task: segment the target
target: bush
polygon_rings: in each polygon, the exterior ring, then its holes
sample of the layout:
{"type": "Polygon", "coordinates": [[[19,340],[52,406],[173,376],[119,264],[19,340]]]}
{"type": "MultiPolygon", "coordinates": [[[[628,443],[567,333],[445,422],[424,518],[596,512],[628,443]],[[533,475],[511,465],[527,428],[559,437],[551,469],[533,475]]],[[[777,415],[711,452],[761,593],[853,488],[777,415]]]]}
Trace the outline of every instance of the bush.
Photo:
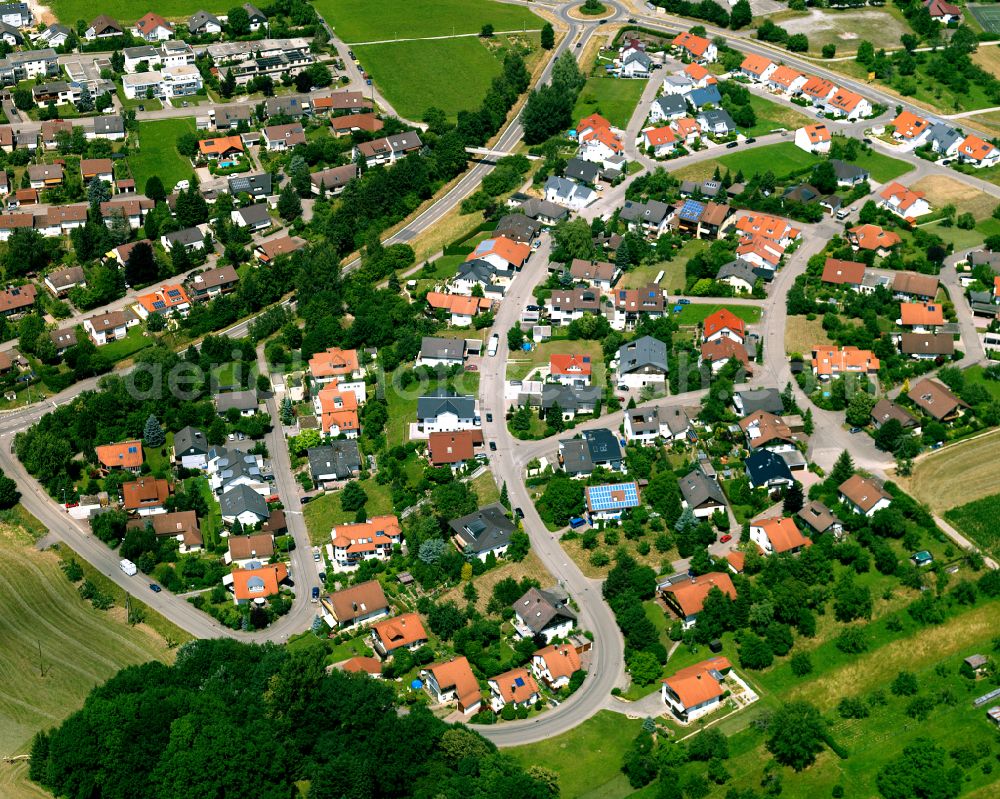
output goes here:
{"type": "Polygon", "coordinates": [[[798,652],[791,657],[790,662],[791,669],[794,675],[801,677],[810,674],[813,670],[813,666],[810,655],[805,652],[798,652]]]}
{"type": "Polygon", "coordinates": [[[867,651],[869,644],[867,636],[862,628],[857,626],[845,628],[838,637],[835,644],[838,649],[847,654],[857,654],[867,651]]]}
{"type": "Polygon", "coordinates": [[[899,672],[891,684],[890,689],[893,694],[897,696],[912,696],[917,694],[918,690],[918,682],[915,674],[905,670],[899,672]]]}

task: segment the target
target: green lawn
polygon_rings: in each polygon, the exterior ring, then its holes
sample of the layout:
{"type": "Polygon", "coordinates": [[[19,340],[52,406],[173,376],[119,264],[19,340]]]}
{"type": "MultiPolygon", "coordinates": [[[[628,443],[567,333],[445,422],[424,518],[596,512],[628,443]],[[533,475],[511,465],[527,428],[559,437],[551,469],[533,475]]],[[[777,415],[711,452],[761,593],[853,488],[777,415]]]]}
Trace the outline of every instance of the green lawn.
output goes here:
{"type": "MultiPolygon", "coordinates": [[[[74,27],[77,20],[91,21],[97,13],[107,14],[122,23],[131,23],[140,18],[146,9],[129,0],[107,0],[96,6],[82,0],[53,0],[46,5],[61,23],[74,27]]],[[[217,14],[224,14],[234,4],[216,0],[164,0],[156,4],[156,12],[169,20],[186,20],[189,16],[202,9],[217,14]]]]}
{"type": "Polygon", "coordinates": [[[988,553],[995,555],[1000,551],[1000,529],[995,521],[1000,517],[1000,493],[956,507],[945,512],[945,518],[962,533],[967,536],[988,553]]]}
{"type": "Polygon", "coordinates": [[[748,135],[753,136],[763,135],[780,128],[794,130],[813,121],[811,117],[788,106],[776,103],[766,98],[751,93],[750,98],[750,106],[754,110],[757,120],[756,124],[747,131],[748,135]]]}
{"type": "MultiPolygon", "coordinates": [[[[479,32],[484,24],[491,23],[496,31],[541,29],[542,21],[526,8],[483,0],[388,0],[373,6],[342,0],[317,0],[314,4],[317,10],[343,41],[350,43],[400,38],[417,38],[479,32]]],[[[458,75],[452,69],[449,74],[458,75]]]]}
{"type": "Polygon", "coordinates": [[[620,771],[621,760],[641,726],[641,722],[607,710],[603,710],[569,732],[537,743],[510,748],[504,751],[524,766],[539,765],[552,770],[559,776],[560,799],[578,799],[589,794],[607,799],[626,796],[632,792],[620,771]]]}
{"type": "MultiPolygon", "coordinates": [[[[355,53],[364,69],[370,73],[379,89],[400,115],[412,119],[419,119],[431,105],[442,109],[452,119],[458,111],[478,108],[494,77],[501,73],[501,57],[494,55],[480,39],[473,37],[443,40],[399,42],[355,47],[355,53]],[[460,80],[455,69],[460,63],[460,80]]],[[[533,48],[538,49],[538,34],[527,34],[533,48]]]]}
{"type": "Polygon", "coordinates": [[[679,293],[683,291],[686,283],[685,268],[687,263],[695,254],[708,248],[710,242],[698,239],[691,239],[686,241],[671,261],[664,261],[649,265],[640,266],[630,270],[623,275],[617,287],[622,288],[640,288],[654,282],[659,272],[664,271],[664,276],[660,281],[659,285],[671,293],[679,293]]]}
{"type": "Polygon", "coordinates": [[[189,478],[185,482],[185,489],[197,491],[202,494],[209,510],[208,518],[199,519],[199,523],[206,549],[214,549],[222,540],[220,534],[223,530],[223,525],[220,505],[209,484],[208,479],[202,476],[189,478]]]}
{"type": "Polygon", "coordinates": [[[747,179],[758,173],[762,174],[770,170],[779,178],[792,172],[812,166],[820,160],[818,156],[804,151],[791,142],[782,142],[777,144],[746,149],[725,155],[713,160],[705,160],[691,165],[672,173],[676,178],[695,180],[710,178],[716,166],[723,170],[728,168],[734,176],[740,170],[747,179]]]}
{"type": "Polygon", "coordinates": [[[573,111],[574,125],[577,120],[596,113],[606,118],[614,126],[621,129],[626,128],[646,85],[645,81],[599,77],[590,77],[587,81],[578,98],[573,111]]]}
{"type": "Polygon", "coordinates": [[[101,352],[114,363],[129,357],[153,344],[154,338],[144,335],[144,326],[137,325],[129,329],[125,338],[112,342],[101,347],[101,352]]]}
{"type": "MultiPolygon", "coordinates": [[[[391,447],[409,441],[409,425],[416,421],[416,412],[417,402],[420,396],[427,396],[437,389],[446,387],[444,381],[433,380],[414,383],[402,389],[397,379],[390,378],[385,388],[388,407],[389,420],[386,430],[387,441],[391,447]]],[[[458,394],[464,396],[478,396],[479,380],[479,372],[464,372],[448,380],[447,385],[458,394]]],[[[455,332],[456,336],[475,338],[474,331],[454,330],[456,331],[443,331],[439,336],[455,332]]]]}
{"type": "Polygon", "coordinates": [[[178,181],[192,178],[193,170],[190,161],[179,154],[176,148],[176,140],[183,133],[195,131],[194,119],[186,118],[164,120],[140,122],[138,126],[138,136],[139,148],[135,155],[130,157],[129,161],[138,189],[142,191],[147,180],[154,175],[158,175],[169,193],[178,181]]]}
{"type": "Polygon", "coordinates": [[[989,236],[1000,234],[1000,221],[991,217],[978,222],[975,228],[971,230],[961,229],[955,226],[945,227],[939,222],[921,226],[921,229],[938,235],[947,243],[952,244],[955,250],[959,251],[971,248],[981,244],[989,236]]]}
{"type": "Polygon", "coordinates": [[[548,367],[552,354],[576,354],[582,356],[590,356],[592,367],[592,385],[599,386],[604,385],[606,367],[600,342],[581,340],[555,340],[542,343],[529,352],[520,352],[509,357],[507,367],[507,379],[525,379],[532,370],[538,367],[548,367]]]}
{"type": "Polygon", "coordinates": [[[138,109],[138,105],[142,105],[144,110],[148,111],[159,110],[163,107],[162,102],[156,98],[147,99],[143,98],[130,99],[125,97],[123,90],[119,87],[116,92],[119,101],[125,109],[138,109]]]}
{"type": "MultiPolygon", "coordinates": [[[[154,660],[172,661],[173,657],[161,638],[147,626],[131,627],[124,623],[119,600],[114,611],[98,611],[79,597],[77,586],[68,581],[59,567],[60,558],[51,552],[39,552],[26,532],[5,523],[0,526],[0,638],[3,642],[4,689],[0,694],[0,751],[4,756],[27,752],[33,735],[40,730],[49,729],[77,710],[93,687],[104,682],[122,668],[154,660]]],[[[0,794],[7,799],[38,799],[49,795],[27,781],[27,761],[1,765],[0,772],[0,794]]]]}
{"type": "Polygon", "coordinates": [[[873,150],[867,153],[862,153],[853,163],[859,167],[868,170],[873,181],[883,183],[894,179],[912,170],[915,164],[908,161],[892,158],[873,150]]]}
{"type": "MultiPolygon", "coordinates": [[[[324,494],[305,505],[303,512],[312,543],[316,545],[327,543],[332,526],[355,521],[355,512],[347,512],[342,509],[340,499],[340,491],[324,494]]],[[[380,485],[372,478],[359,483],[367,495],[366,511],[369,517],[393,513],[390,486],[380,485]]]]}
{"type": "Polygon", "coordinates": [[[701,323],[711,314],[721,309],[726,308],[736,316],[749,323],[755,323],[759,321],[761,316],[761,307],[756,305],[731,305],[707,303],[691,303],[684,306],[680,313],[676,315],[675,319],[679,325],[693,325],[701,323]]]}

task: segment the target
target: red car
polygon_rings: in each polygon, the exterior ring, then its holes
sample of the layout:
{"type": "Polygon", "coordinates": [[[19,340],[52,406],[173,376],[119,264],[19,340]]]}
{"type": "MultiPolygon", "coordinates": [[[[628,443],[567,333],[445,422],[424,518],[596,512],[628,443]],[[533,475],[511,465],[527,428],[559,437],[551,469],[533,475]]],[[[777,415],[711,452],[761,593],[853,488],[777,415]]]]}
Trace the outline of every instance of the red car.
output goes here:
{"type": "Polygon", "coordinates": [[[721,535],[720,542],[722,543],[726,543],[732,540],[732,536],[730,534],[726,534],[722,536],[721,535]]]}

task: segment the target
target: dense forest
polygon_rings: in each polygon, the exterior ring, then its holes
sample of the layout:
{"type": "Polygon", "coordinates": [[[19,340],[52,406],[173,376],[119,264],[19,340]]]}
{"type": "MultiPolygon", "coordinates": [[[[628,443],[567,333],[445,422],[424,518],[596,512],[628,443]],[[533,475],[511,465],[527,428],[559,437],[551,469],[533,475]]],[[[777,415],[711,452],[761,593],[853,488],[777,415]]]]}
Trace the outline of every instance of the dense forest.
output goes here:
{"type": "Polygon", "coordinates": [[[290,650],[286,647],[248,645],[226,640],[195,641],[180,647],[174,666],[154,662],[128,668],[91,692],[83,708],[51,732],[38,734],[32,747],[30,776],[59,796],[87,799],[199,799],[246,796],[258,799],[377,799],[381,797],[444,797],[489,799],[550,799],[558,794],[554,775],[544,768],[523,769],[475,732],[448,725],[420,707],[403,714],[396,713],[392,688],[367,677],[338,672],[325,673],[322,646],[290,650]]]}

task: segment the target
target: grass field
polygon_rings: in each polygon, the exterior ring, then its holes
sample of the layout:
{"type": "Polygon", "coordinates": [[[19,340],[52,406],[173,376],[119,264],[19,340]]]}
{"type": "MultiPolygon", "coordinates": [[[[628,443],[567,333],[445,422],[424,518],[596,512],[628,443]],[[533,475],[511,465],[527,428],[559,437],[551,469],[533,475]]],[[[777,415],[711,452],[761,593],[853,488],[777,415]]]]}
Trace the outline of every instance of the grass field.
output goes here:
{"type": "Polygon", "coordinates": [[[659,285],[671,293],[681,293],[686,285],[685,269],[687,261],[697,253],[707,249],[709,245],[708,241],[696,239],[691,239],[684,242],[682,247],[671,261],[665,261],[650,265],[640,266],[626,272],[621,278],[617,287],[622,288],[642,288],[655,280],[661,270],[665,273],[659,285]]]}
{"type": "Polygon", "coordinates": [[[997,204],[996,199],[982,191],[973,189],[958,179],[943,175],[928,175],[909,186],[912,190],[925,192],[927,200],[935,211],[950,203],[955,206],[958,214],[969,212],[977,219],[988,218],[997,204]]]}
{"type": "Polygon", "coordinates": [[[794,109],[759,96],[755,94],[750,94],[750,104],[757,118],[757,123],[746,132],[752,136],[763,135],[773,130],[781,128],[792,130],[812,122],[812,118],[794,109]]]}
{"type": "Polygon", "coordinates": [[[128,160],[139,191],[144,189],[146,181],[154,175],[158,175],[169,193],[178,181],[191,178],[193,170],[189,161],[178,153],[176,147],[177,137],[186,132],[195,132],[194,121],[187,118],[139,122],[138,133],[139,151],[128,160]]]}
{"type": "MultiPolygon", "coordinates": [[[[341,508],[340,491],[324,494],[304,506],[303,513],[313,545],[329,543],[331,529],[333,525],[354,522],[355,512],[346,512],[341,508]]],[[[359,485],[364,489],[368,497],[365,508],[369,518],[377,515],[390,514],[393,510],[390,490],[389,486],[380,485],[373,479],[360,481],[359,485]]]]}
{"type": "MultiPolygon", "coordinates": [[[[372,76],[376,84],[399,114],[410,119],[419,119],[430,106],[441,108],[452,119],[458,111],[476,109],[485,95],[493,78],[500,73],[502,57],[491,52],[478,37],[428,41],[416,41],[357,46],[355,53],[362,65],[372,76]],[[456,79],[455,67],[461,64],[461,79],[456,79]]],[[[538,34],[528,34],[522,39],[529,42],[532,49],[538,51],[538,34]]]]}
{"type": "Polygon", "coordinates": [[[788,315],[785,330],[785,353],[799,353],[807,356],[813,346],[831,344],[830,340],[822,325],[822,317],[818,317],[810,321],[806,316],[796,315],[788,315]]]}
{"type": "Polygon", "coordinates": [[[897,178],[914,169],[914,164],[907,161],[890,157],[873,150],[867,153],[863,153],[853,163],[859,167],[868,170],[873,181],[883,183],[897,178]]]}
{"type": "Polygon", "coordinates": [[[560,799],[577,799],[589,795],[611,799],[633,793],[620,770],[622,758],[641,726],[641,722],[604,709],[596,715],[571,731],[545,741],[504,750],[525,766],[541,765],[554,771],[559,776],[560,799]]]}
{"type": "Polygon", "coordinates": [[[782,142],[777,144],[747,149],[733,153],[722,155],[715,159],[707,159],[671,173],[680,180],[703,180],[711,177],[717,164],[721,170],[728,168],[734,176],[740,170],[747,179],[757,173],[772,171],[779,177],[794,171],[808,167],[820,161],[818,156],[805,152],[790,142],[782,142]]]}
{"type": "Polygon", "coordinates": [[[603,77],[590,77],[587,81],[578,98],[573,111],[573,119],[577,120],[595,113],[599,114],[609,120],[612,125],[622,129],[626,128],[646,85],[643,80],[632,80],[603,77]]]}
{"type": "Polygon", "coordinates": [[[557,354],[573,354],[590,357],[592,366],[592,385],[604,386],[606,368],[600,342],[581,340],[556,340],[542,343],[529,352],[521,352],[511,355],[507,364],[507,379],[525,379],[530,372],[538,367],[542,367],[547,371],[551,355],[557,354]]]}
{"type": "Polygon", "coordinates": [[[970,440],[951,445],[918,459],[911,477],[899,480],[913,496],[939,514],[951,509],[1000,492],[1000,475],[995,466],[1000,453],[1000,430],[995,430],[970,440]]]}
{"type": "Polygon", "coordinates": [[[726,308],[738,317],[751,324],[758,322],[761,317],[761,307],[756,305],[731,305],[708,303],[692,303],[684,306],[681,312],[674,317],[679,325],[694,325],[703,322],[706,317],[721,309],[726,308]]]}
{"type": "Polygon", "coordinates": [[[953,245],[956,251],[967,249],[980,244],[989,236],[1000,234],[1000,221],[991,217],[979,221],[974,229],[968,230],[961,229],[956,226],[944,227],[939,221],[921,227],[922,229],[940,236],[944,241],[953,245]]]}
{"type": "Polygon", "coordinates": [[[418,38],[479,32],[485,23],[493,24],[495,31],[508,31],[526,29],[540,29],[543,22],[526,8],[483,0],[387,0],[374,6],[355,3],[348,0],[317,0],[314,4],[317,10],[343,41],[350,43],[400,38],[418,38]]]}
{"type": "MultiPolygon", "coordinates": [[[[81,706],[87,693],[123,667],[156,659],[169,661],[173,657],[160,636],[145,625],[127,626],[121,605],[109,611],[97,611],[79,597],[76,587],[63,576],[56,553],[36,551],[27,533],[5,524],[0,526],[0,638],[3,654],[0,664],[4,687],[0,695],[0,755],[26,752],[35,731],[53,726],[81,706]]],[[[48,796],[27,781],[27,763],[13,765],[0,764],[0,796],[11,799],[48,796]]]]}
{"type": "Polygon", "coordinates": [[[948,510],[945,514],[945,519],[961,532],[973,541],[984,551],[995,556],[1000,553],[1000,529],[996,521],[1000,516],[1000,494],[995,494],[948,510]]]}
{"type": "MultiPolygon", "coordinates": [[[[107,14],[122,23],[132,23],[141,17],[147,10],[129,0],[107,0],[97,7],[84,0],[51,0],[46,5],[61,23],[73,28],[77,20],[91,21],[97,13],[107,14]]],[[[156,5],[156,12],[169,20],[185,20],[191,15],[201,9],[217,14],[224,14],[233,4],[218,0],[164,0],[156,5]]]]}
{"type": "MultiPolygon", "coordinates": [[[[522,561],[516,562],[501,559],[497,567],[472,579],[479,594],[475,605],[481,612],[485,613],[495,585],[501,580],[509,577],[519,582],[527,577],[537,580],[544,589],[555,584],[554,579],[532,550],[522,561]]],[[[465,607],[464,584],[460,583],[441,595],[439,601],[443,603],[454,600],[460,607],[465,607]]],[[[480,502],[484,504],[480,493],[480,502]]]]}

